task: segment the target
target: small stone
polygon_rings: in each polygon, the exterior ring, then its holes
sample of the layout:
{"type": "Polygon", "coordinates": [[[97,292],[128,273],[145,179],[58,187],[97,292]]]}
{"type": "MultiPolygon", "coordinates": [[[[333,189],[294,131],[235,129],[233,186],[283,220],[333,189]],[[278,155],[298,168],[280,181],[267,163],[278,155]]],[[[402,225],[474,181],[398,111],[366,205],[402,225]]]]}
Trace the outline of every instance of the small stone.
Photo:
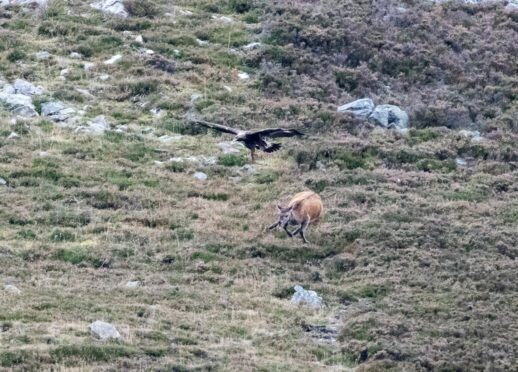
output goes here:
{"type": "Polygon", "coordinates": [[[212,15],[212,19],[214,19],[226,24],[231,24],[235,22],[232,18],[225,16],[212,15]]]}
{"type": "Polygon", "coordinates": [[[99,79],[103,81],[105,81],[111,78],[110,75],[106,74],[103,74],[99,76],[99,79]]]}
{"type": "Polygon", "coordinates": [[[7,181],[4,179],[0,177],[0,186],[4,186],[7,185],[7,181]]]}
{"type": "Polygon", "coordinates": [[[174,142],[181,140],[184,137],[181,135],[168,136],[170,135],[164,135],[160,137],[159,136],[158,140],[165,143],[174,142]]]}
{"type": "Polygon", "coordinates": [[[134,289],[141,286],[141,282],[139,281],[128,281],[125,286],[125,287],[130,289],[134,289]]]}
{"type": "Polygon", "coordinates": [[[139,43],[143,44],[144,42],[142,35],[138,35],[135,39],[136,42],[139,43]]]}
{"type": "Polygon", "coordinates": [[[4,286],[4,290],[9,293],[16,295],[21,294],[21,290],[16,287],[16,286],[9,284],[5,285],[4,286]]]}
{"type": "Polygon", "coordinates": [[[150,109],[150,113],[155,117],[157,118],[161,118],[166,115],[166,111],[162,109],[156,108],[152,108],[154,109],[150,109]]]}
{"type": "Polygon", "coordinates": [[[82,59],[83,57],[84,56],[80,53],[76,52],[71,52],[73,53],[70,53],[69,57],[73,59],[82,59]]]}
{"type": "Polygon", "coordinates": [[[230,93],[232,92],[232,88],[226,85],[223,86],[223,87],[226,91],[230,93]]]}
{"type": "Polygon", "coordinates": [[[246,72],[239,72],[238,75],[239,79],[244,80],[246,80],[250,78],[250,75],[246,72]]]}
{"type": "Polygon", "coordinates": [[[91,70],[94,66],[95,68],[95,63],[91,62],[86,62],[82,65],[84,66],[84,70],[86,71],[91,70]]]}
{"type": "Polygon", "coordinates": [[[111,65],[116,63],[122,59],[122,55],[120,54],[118,54],[111,57],[111,58],[103,62],[103,63],[107,65],[111,65]]]}
{"type": "Polygon", "coordinates": [[[45,151],[40,151],[38,154],[38,156],[44,158],[49,156],[49,153],[45,151]]]}
{"type": "Polygon", "coordinates": [[[105,115],[99,115],[87,123],[87,125],[78,127],[75,130],[76,133],[83,133],[97,135],[103,134],[105,131],[110,129],[109,125],[106,120],[104,116],[105,115]]]}
{"type": "Polygon", "coordinates": [[[202,172],[195,172],[193,176],[195,178],[198,180],[203,181],[207,180],[208,177],[207,174],[206,174],[202,172]]]}
{"type": "Polygon", "coordinates": [[[466,138],[471,138],[471,141],[474,142],[480,142],[482,139],[481,135],[479,131],[464,130],[460,130],[459,133],[462,136],[466,138]]]}
{"type": "Polygon", "coordinates": [[[253,42],[241,47],[245,50],[251,50],[259,48],[262,44],[259,42],[253,42]]]}
{"type": "Polygon", "coordinates": [[[14,140],[19,138],[20,137],[17,133],[13,132],[12,132],[8,135],[7,139],[10,140],[14,140]]]}
{"type": "Polygon", "coordinates": [[[320,161],[317,161],[315,165],[316,167],[316,169],[321,170],[325,170],[326,168],[324,164],[320,161]]]}
{"type": "Polygon", "coordinates": [[[39,60],[48,60],[50,57],[51,56],[49,52],[47,51],[40,51],[36,53],[35,54],[35,58],[39,60]]]}
{"type": "Polygon", "coordinates": [[[199,93],[196,92],[191,94],[191,104],[195,102],[199,99],[203,97],[204,96],[200,93],[199,93]]]}
{"type": "Polygon", "coordinates": [[[302,289],[304,288],[299,285],[294,286],[295,292],[292,297],[291,300],[292,303],[298,305],[305,305],[317,309],[323,307],[323,301],[321,297],[317,295],[318,294],[314,291],[302,289]]]}
{"type": "Polygon", "coordinates": [[[174,49],[173,52],[175,56],[180,56],[181,54],[181,53],[178,49],[174,49]]]}
{"type": "Polygon", "coordinates": [[[202,40],[197,38],[196,41],[199,46],[205,46],[209,44],[209,42],[207,41],[202,40]]]}
{"type": "Polygon", "coordinates": [[[120,333],[117,330],[112,324],[101,321],[96,321],[91,323],[88,327],[92,335],[96,338],[104,341],[111,339],[120,339],[121,337],[120,333]]]}
{"type": "Polygon", "coordinates": [[[194,13],[188,10],[180,9],[179,8],[178,13],[185,16],[192,16],[193,14],[194,13]]]}
{"type": "Polygon", "coordinates": [[[148,134],[153,133],[154,129],[151,127],[146,127],[142,129],[142,134],[148,134]]]}
{"type": "Polygon", "coordinates": [[[63,69],[60,72],[60,76],[64,77],[69,74],[70,70],[67,68],[63,69]]]}

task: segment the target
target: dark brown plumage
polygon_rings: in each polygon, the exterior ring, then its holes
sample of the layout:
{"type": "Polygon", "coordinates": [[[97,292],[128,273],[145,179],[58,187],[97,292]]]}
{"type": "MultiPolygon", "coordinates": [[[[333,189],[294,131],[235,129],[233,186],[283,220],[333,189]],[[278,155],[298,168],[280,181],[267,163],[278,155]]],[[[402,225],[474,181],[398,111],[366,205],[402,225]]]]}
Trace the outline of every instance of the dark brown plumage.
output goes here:
{"type": "Polygon", "coordinates": [[[281,144],[277,143],[269,143],[264,139],[267,137],[273,138],[284,137],[303,136],[303,133],[295,129],[271,128],[259,130],[242,130],[233,128],[218,124],[207,122],[203,120],[195,119],[190,118],[191,122],[199,124],[203,126],[234,135],[234,140],[241,142],[249,149],[251,150],[251,154],[252,162],[255,161],[255,150],[257,149],[269,153],[279,150],[281,148],[281,144]]]}

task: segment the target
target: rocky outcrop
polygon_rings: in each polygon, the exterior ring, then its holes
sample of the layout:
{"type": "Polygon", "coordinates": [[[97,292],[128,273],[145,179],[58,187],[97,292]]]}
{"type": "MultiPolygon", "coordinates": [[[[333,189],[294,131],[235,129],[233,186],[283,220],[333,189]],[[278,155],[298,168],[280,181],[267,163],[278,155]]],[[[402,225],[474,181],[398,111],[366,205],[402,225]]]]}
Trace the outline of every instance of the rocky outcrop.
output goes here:
{"type": "Polygon", "coordinates": [[[90,4],[91,7],[98,10],[110,15],[113,15],[125,18],[128,17],[128,13],[124,6],[123,1],[119,0],[102,0],[90,4]]]}

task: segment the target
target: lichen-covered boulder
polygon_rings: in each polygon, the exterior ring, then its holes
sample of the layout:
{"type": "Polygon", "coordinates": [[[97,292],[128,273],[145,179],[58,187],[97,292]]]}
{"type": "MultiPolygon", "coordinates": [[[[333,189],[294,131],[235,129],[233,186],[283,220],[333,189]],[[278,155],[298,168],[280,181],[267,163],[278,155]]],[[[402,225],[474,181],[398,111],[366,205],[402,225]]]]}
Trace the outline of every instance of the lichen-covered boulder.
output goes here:
{"type": "Polygon", "coordinates": [[[349,103],[341,106],[337,108],[337,112],[347,112],[352,113],[355,117],[362,118],[366,118],[370,116],[373,111],[375,106],[373,100],[369,98],[363,98],[349,103]]]}
{"type": "Polygon", "coordinates": [[[397,106],[393,105],[380,105],[376,107],[368,119],[371,123],[378,125],[385,128],[393,128],[397,130],[405,130],[408,128],[409,118],[407,113],[397,106]]]}

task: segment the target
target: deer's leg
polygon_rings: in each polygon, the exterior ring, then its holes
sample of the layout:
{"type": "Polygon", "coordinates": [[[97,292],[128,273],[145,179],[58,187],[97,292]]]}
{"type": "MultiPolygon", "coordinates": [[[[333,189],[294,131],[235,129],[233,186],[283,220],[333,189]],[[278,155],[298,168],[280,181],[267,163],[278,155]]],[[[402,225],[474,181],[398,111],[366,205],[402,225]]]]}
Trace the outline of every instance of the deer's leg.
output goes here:
{"type": "Polygon", "coordinates": [[[249,149],[251,150],[251,160],[253,164],[255,161],[255,149],[253,148],[249,149]]]}
{"type": "Polygon", "coordinates": [[[308,243],[308,242],[305,237],[305,233],[304,235],[306,229],[309,224],[309,219],[303,220],[300,226],[293,234],[294,235],[300,234],[304,242],[304,243],[308,243]]]}
{"type": "Polygon", "coordinates": [[[278,226],[280,223],[278,220],[277,222],[268,227],[268,230],[271,230],[278,226]]]}
{"type": "Polygon", "coordinates": [[[283,227],[289,237],[291,237],[295,234],[293,234],[288,230],[287,225],[284,225],[283,227]]]}

